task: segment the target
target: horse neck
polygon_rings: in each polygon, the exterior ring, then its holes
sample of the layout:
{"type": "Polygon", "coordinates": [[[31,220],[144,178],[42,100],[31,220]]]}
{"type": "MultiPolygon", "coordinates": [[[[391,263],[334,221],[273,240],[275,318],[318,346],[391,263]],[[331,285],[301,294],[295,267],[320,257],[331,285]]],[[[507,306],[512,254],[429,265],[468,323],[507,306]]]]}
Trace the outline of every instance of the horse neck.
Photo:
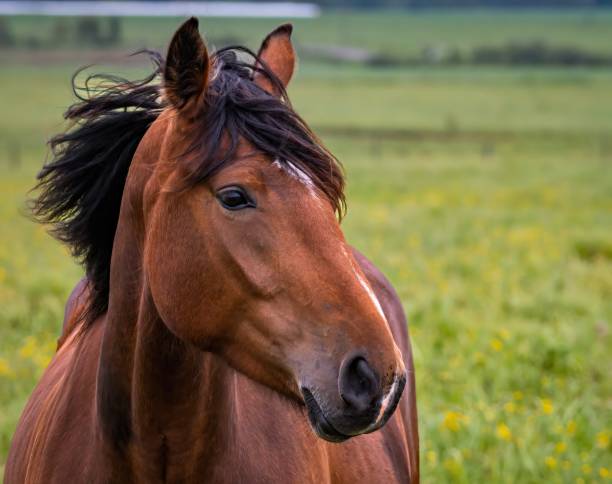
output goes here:
{"type": "Polygon", "coordinates": [[[97,391],[97,413],[103,446],[108,456],[115,463],[120,459],[123,469],[131,469],[134,476],[149,476],[143,480],[152,481],[170,470],[164,470],[170,461],[175,462],[173,455],[179,454],[186,460],[193,459],[193,466],[203,465],[202,456],[214,454],[206,446],[216,440],[218,426],[226,421],[224,412],[229,411],[225,405],[229,388],[224,384],[230,371],[215,357],[191,347],[174,336],[160,318],[146,284],[142,282],[134,287],[133,268],[128,265],[124,267],[127,284],[123,287],[112,287],[113,295],[107,316],[98,372],[97,391]]]}
{"type": "Polygon", "coordinates": [[[163,457],[170,452],[178,453],[185,460],[191,457],[202,462],[201,455],[215,454],[205,447],[219,442],[216,426],[224,424],[230,387],[226,383],[231,370],[216,357],[185,344],[171,333],[158,314],[142,268],[144,245],[144,188],[160,155],[171,117],[163,112],[145,135],[134,157],[125,186],[120,215],[115,236],[111,266],[109,303],[102,342],[96,386],[96,404],[99,433],[104,453],[112,460],[122,460],[121,465],[108,466],[110,470],[121,469],[121,475],[108,477],[112,481],[125,481],[129,471],[141,481],[149,469],[153,483],[164,465],[163,457]]]}
{"type": "Polygon", "coordinates": [[[142,296],[136,330],[133,354],[133,378],[130,386],[131,394],[131,410],[134,438],[143,445],[145,452],[156,452],[162,444],[165,451],[177,451],[174,447],[178,441],[193,445],[197,443],[191,439],[200,439],[210,435],[213,430],[206,407],[213,399],[218,385],[210,373],[212,368],[210,356],[176,338],[168,329],[157,313],[150,294],[146,287],[142,296]]]}

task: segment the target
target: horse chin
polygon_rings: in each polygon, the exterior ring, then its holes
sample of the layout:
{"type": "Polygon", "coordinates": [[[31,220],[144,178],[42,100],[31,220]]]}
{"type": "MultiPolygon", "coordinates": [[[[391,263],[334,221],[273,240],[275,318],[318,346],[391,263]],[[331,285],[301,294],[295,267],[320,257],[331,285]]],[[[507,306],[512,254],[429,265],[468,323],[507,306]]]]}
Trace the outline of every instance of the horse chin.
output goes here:
{"type": "Polygon", "coordinates": [[[321,438],[327,441],[335,443],[340,443],[345,441],[352,436],[344,434],[336,429],[329,421],[313,395],[307,388],[303,387],[302,392],[307,411],[309,421],[315,433],[321,438]]]}

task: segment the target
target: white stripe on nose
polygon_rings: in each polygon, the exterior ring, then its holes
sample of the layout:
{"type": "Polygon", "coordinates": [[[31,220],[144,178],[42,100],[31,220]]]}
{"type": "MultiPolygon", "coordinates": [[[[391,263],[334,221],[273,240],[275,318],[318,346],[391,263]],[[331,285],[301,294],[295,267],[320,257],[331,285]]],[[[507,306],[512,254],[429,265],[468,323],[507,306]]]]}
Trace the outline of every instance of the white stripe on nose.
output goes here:
{"type": "Polygon", "coordinates": [[[376,424],[380,422],[389,406],[397,390],[398,383],[398,379],[396,375],[393,382],[386,395],[383,397],[379,414],[376,420],[376,424]]]}
{"type": "Polygon", "coordinates": [[[362,275],[353,267],[354,272],[361,286],[363,287],[370,298],[382,319],[387,323],[387,320],[379,301],[372,289],[369,285],[364,279],[362,275]]]}

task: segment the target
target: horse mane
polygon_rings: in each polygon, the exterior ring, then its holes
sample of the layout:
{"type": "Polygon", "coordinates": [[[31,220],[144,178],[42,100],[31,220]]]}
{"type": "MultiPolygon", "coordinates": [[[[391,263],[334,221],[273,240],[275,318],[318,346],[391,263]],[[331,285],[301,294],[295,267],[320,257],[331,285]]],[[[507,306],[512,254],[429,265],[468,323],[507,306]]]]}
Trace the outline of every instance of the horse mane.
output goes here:
{"type": "Polygon", "coordinates": [[[45,164],[37,176],[38,182],[34,189],[40,191],[37,198],[31,201],[31,212],[40,223],[51,224],[51,234],[70,247],[72,255],[84,265],[89,284],[89,303],[83,316],[86,321],[92,321],[107,310],[108,302],[111,252],[118,219],[124,185],[132,158],[140,141],[163,107],[159,99],[159,87],[153,83],[161,71],[162,59],[157,53],[147,52],[154,65],[154,71],[142,80],[131,81],[117,76],[102,74],[89,75],[81,86],[77,84],[77,77],[85,68],[80,69],[72,76],[72,90],[78,101],[68,108],[63,117],[73,124],[68,130],[53,137],[49,142],[52,159],[45,164]]]}
{"type": "MultiPolygon", "coordinates": [[[[110,285],[110,264],[124,187],[131,161],[144,134],[166,106],[162,93],[163,57],[153,51],[144,51],[155,65],[153,71],[143,79],[132,81],[109,74],[89,75],[82,86],[77,85],[76,77],[84,70],[80,68],[72,78],[72,89],[78,101],[70,106],[63,116],[73,124],[68,129],[50,140],[51,160],[45,163],[37,178],[38,196],[31,201],[31,212],[38,222],[51,225],[51,234],[70,248],[73,256],[84,266],[89,285],[89,303],[80,316],[88,326],[107,310],[110,285]]],[[[293,109],[280,81],[254,53],[243,47],[229,47],[216,51],[210,59],[215,71],[209,84],[205,99],[205,108],[185,155],[196,161],[187,182],[190,186],[203,182],[234,159],[240,138],[245,139],[256,149],[276,161],[293,165],[309,176],[315,185],[325,194],[340,217],[345,210],[344,179],[341,165],[293,109]],[[282,94],[280,99],[264,91],[253,79],[256,73],[266,76],[282,94]],[[246,56],[251,60],[239,60],[246,56]]]]}

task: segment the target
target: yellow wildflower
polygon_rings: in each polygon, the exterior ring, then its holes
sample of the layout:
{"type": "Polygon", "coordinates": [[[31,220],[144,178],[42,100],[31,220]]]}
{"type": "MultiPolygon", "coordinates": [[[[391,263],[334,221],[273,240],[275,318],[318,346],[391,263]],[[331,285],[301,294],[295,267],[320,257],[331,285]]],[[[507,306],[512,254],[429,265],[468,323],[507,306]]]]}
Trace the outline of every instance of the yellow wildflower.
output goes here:
{"type": "Polygon", "coordinates": [[[541,403],[541,408],[543,413],[547,415],[549,415],[553,413],[554,407],[552,401],[549,399],[542,399],[540,403],[541,403]]]}
{"type": "Polygon", "coordinates": [[[13,376],[13,371],[9,363],[6,359],[2,358],[0,358],[0,376],[13,376]]]}
{"type": "Polygon", "coordinates": [[[454,475],[458,475],[460,473],[461,469],[461,463],[456,460],[451,458],[446,458],[443,464],[445,469],[450,473],[454,475]]]}
{"type": "Polygon", "coordinates": [[[427,462],[433,466],[434,466],[437,464],[438,460],[437,454],[435,451],[431,450],[426,453],[427,462]]]}
{"type": "Polygon", "coordinates": [[[18,352],[21,357],[25,359],[29,358],[35,353],[36,349],[36,341],[33,336],[28,336],[25,341],[25,342],[21,347],[18,352]]]}
{"type": "Polygon", "coordinates": [[[571,436],[575,434],[576,430],[576,423],[574,420],[570,420],[567,425],[567,434],[571,436]]]}
{"type": "Polygon", "coordinates": [[[603,467],[600,467],[599,469],[599,473],[600,477],[606,479],[610,477],[610,472],[607,468],[603,467]]]}
{"type": "Polygon", "coordinates": [[[511,441],[512,439],[512,433],[509,427],[504,423],[499,423],[497,426],[496,431],[496,435],[501,439],[507,441],[511,441]]]}
{"type": "Polygon", "coordinates": [[[468,417],[458,412],[452,411],[447,411],[444,416],[442,427],[451,431],[456,432],[460,430],[462,426],[467,425],[468,421],[468,417]]]}
{"type": "Polygon", "coordinates": [[[33,355],[32,359],[40,369],[45,369],[51,361],[51,357],[43,353],[39,353],[41,354],[33,355]]]}
{"type": "Polygon", "coordinates": [[[521,391],[514,391],[513,394],[513,398],[516,400],[522,400],[524,395],[523,394],[521,391]]]}
{"type": "Polygon", "coordinates": [[[576,478],[575,483],[578,484],[586,484],[585,480],[583,478],[579,477],[580,478],[576,478]]]}
{"type": "Polygon", "coordinates": [[[514,414],[516,411],[516,404],[513,402],[511,401],[504,404],[504,410],[509,414],[514,414]]]}
{"type": "Polygon", "coordinates": [[[547,467],[552,470],[553,468],[554,470],[557,466],[557,462],[555,458],[551,456],[547,456],[544,461],[547,467]]]}
{"type": "Polygon", "coordinates": [[[604,449],[608,448],[608,447],[610,443],[610,434],[606,431],[602,431],[597,434],[596,439],[597,447],[604,449]]]}
{"type": "Polygon", "coordinates": [[[565,452],[567,448],[567,446],[565,442],[558,442],[555,447],[555,449],[556,453],[561,454],[565,452]]]}
{"type": "Polygon", "coordinates": [[[496,338],[491,341],[490,345],[493,350],[498,352],[502,350],[503,346],[503,342],[500,340],[496,338]]]}

